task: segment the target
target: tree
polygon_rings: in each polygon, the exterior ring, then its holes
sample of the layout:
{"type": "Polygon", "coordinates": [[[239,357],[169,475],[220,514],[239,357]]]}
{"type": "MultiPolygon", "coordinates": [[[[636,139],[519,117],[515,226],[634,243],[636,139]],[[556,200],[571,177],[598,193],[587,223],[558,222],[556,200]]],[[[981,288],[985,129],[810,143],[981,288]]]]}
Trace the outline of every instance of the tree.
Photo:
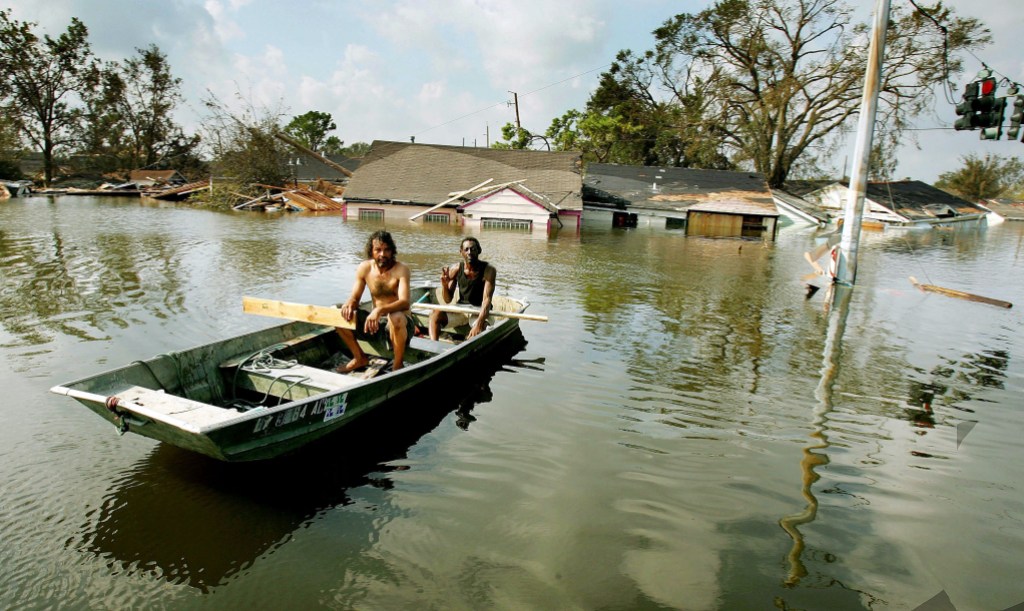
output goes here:
{"type": "Polygon", "coordinates": [[[248,105],[240,118],[236,116],[211,93],[205,100],[204,105],[209,113],[201,122],[205,135],[203,141],[212,158],[212,165],[217,176],[232,179],[244,185],[257,184],[283,185],[287,178],[285,170],[290,149],[274,135],[280,130],[281,113],[272,109],[258,108],[248,105]]]}
{"type": "Polygon", "coordinates": [[[18,179],[22,177],[19,161],[21,150],[21,144],[17,127],[8,117],[7,113],[0,113],[0,178],[11,179],[18,179]]]}
{"type": "Polygon", "coordinates": [[[533,138],[533,134],[527,130],[516,126],[511,123],[507,123],[501,128],[502,136],[506,142],[498,141],[492,144],[491,148],[495,149],[510,150],[523,150],[528,148],[530,143],[533,138]]]}
{"type": "Polygon", "coordinates": [[[365,142],[356,142],[349,146],[342,149],[340,152],[350,158],[357,158],[365,156],[369,152],[371,145],[365,142]]]}
{"type": "Polygon", "coordinates": [[[284,129],[286,133],[299,141],[312,151],[319,151],[324,144],[327,133],[337,128],[330,113],[315,111],[309,111],[292,119],[284,129]]]}
{"type": "Polygon", "coordinates": [[[82,114],[76,92],[86,89],[95,79],[96,66],[87,38],[88,30],[82,22],[73,17],[66,31],[55,40],[46,34],[41,41],[32,31],[36,24],[13,20],[8,10],[0,10],[0,72],[5,75],[0,90],[6,112],[11,113],[21,132],[30,143],[42,151],[44,166],[44,184],[49,185],[53,177],[55,168],[54,153],[74,142],[74,129],[82,114]]]}
{"type": "Polygon", "coordinates": [[[344,142],[336,136],[332,135],[325,139],[321,152],[325,155],[333,155],[342,154],[345,148],[344,146],[344,142]]]}
{"type": "Polygon", "coordinates": [[[935,186],[971,202],[1000,197],[1019,195],[1024,188],[1024,161],[1018,158],[1005,158],[990,154],[980,157],[974,154],[961,157],[962,167],[956,170],[940,174],[935,186]]]}
{"type": "MultiPolygon", "coordinates": [[[[628,50],[621,52],[588,103],[588,111],[622,118],[627,126],[658,126],[658,134],[646,133],[642,141],[653,146],[667,134],[680,136],[660,143],[664,151],[635,152],[633,157],[664,160],[675,150],[681,161],[703,167],[719,153],[727,154],[733,163],[750,165],[766,177],[770,186],[780,186],[799,159],[850,124],[860,107],[869,36],[867,24],[853,24],[853,9],[839,0],[720,0],[703,12],[673,16],[654,32],[655,48],[638,57],[628,50]]],[[[988,31],[976,19],[958,18],[940,2],[917,13],[896,6],[892,9],[882,79],[878,121],[880,134],[898,138],[911,119],[931,104],[933,88],[962,69],[956,53],[989,43],[988,31]],[[946,37],[934,23],[944,24],[946,37]]]]}
{"type": "Polygon", "coordinates": [[[153,167],[169,156],[178,156],[189,153],[198,143],[198,136],[186,137],[171,115],[182,99],[180,91],[181,79],[173,77],[166,57],[155,44],[145,49],[136,49],[138,56],[128,59],[123,66],[114,67],[120,72],[123,89],[118,101],[118,109],[127,126],[130,148],[129,167],[153,167]]]}

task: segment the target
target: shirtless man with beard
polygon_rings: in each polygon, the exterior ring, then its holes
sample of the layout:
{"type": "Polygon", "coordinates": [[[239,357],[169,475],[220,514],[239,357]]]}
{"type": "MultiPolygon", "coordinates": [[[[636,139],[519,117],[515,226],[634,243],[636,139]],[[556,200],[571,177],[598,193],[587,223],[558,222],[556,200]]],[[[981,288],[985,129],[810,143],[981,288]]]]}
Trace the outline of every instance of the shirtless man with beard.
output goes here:
{"type": "MultiPolygon", "coordinates": [[[[341,308],[342,316],[350,322],[355,316],[357,328],[364,314],[357,309],[364,290],[368,286],[373,305],[372,311],[366,315],[362,330],[367,335],[377,334],[381,329],[382,318],[387,318],[386,325],[394,355],[392,370],[402,369],[406,348],[414,333],[414,320],[410,310],[410,269],[396,259],[397,248],[389,232],[380,230],[371,235],[366,244],[366,260],[360,263],[356,271],[356,277],[349,300],[341,308]]],[[[349,362],[338,367],[337,372],[346,373],[369,365],[369,359],[358,343],[353,330],[338,328],[338,333],[353,357],[349,362]]]]}

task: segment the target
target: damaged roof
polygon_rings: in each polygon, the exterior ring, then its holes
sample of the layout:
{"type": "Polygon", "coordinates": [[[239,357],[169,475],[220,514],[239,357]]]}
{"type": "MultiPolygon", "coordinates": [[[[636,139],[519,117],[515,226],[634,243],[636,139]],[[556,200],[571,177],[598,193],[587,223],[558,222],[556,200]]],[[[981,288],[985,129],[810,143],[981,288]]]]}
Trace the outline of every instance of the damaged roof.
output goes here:
{"type": "Polygon", "coordinates": [[[375,141],[349,181],[345,195],[346,200],[435,205],[449,198],[451,193],[466,190],[488,179],[498,184],[525,179],[523,185],[563,210],[582,210],[582,179],[580,173],[580,152],[552,152],[525,150],[511,150],[385,141],[375,141]]]}
{"type": "Polygon", "coordinates": [[[984,208],[955,196],[923,182],[914,180],[891,182],[872,182],[867,185],[866,197],[877,204],[884,206],[906,218],[913,220],[946,216],[951,216],[948,211],[953,211],[956,216],[984,214],[988,213],[984,208]]]}
{"type": "Polygon", "coordinates": [[[662,211],[682,211],[690,209],[728,213],[778,216],[778,212],[764,177],[758,173],[749,172],[649,166],[635,166],[593,163],[588,165],[584,183],[588,202],[593,202],[662,211]]]}

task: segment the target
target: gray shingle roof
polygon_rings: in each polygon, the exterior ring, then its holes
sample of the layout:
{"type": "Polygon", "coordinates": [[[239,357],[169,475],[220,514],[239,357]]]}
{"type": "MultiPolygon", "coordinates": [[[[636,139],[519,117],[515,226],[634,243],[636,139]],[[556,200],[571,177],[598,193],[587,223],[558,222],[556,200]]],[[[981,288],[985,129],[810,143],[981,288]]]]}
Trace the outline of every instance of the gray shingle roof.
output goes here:
{"type": "Polygon", "coordinates": [[[702,210],[753,214],[778,215],[772,196],[762,175],[751,172],[694,169],[688,168],[620,165],[592,163],[588,165],[584,184],[587,189],[588,201],[592,195],[596,200],[629,205],[633,207],[660,210],[681,210],[699,206],[702,210]]]}
{"type": "Polygon", "coordinates": [[[910,180],[893,182],[872,182],[867,185],[866,197],[910,219],[931,218],[935,216],[929,209],[947,206],[956,211],[958,215],[973,214],[982,214],[986,212],[983,208],[921,181],[910,180]]]}
{"type": "Polygon", "coordinates": [[[466,190],[490,178],[495,185],[525,178],[524,186],[542,195],[563,210],[582,210],[582,179],[580,175],[580,154],[576,152],[552,152],[521,150],[510,150],[384,141],[374,141],[359,167],[349,181],[345,194],[346,199],[352,201],[376,201],[435,205],[449,198],[449,193],[466,190]]]}

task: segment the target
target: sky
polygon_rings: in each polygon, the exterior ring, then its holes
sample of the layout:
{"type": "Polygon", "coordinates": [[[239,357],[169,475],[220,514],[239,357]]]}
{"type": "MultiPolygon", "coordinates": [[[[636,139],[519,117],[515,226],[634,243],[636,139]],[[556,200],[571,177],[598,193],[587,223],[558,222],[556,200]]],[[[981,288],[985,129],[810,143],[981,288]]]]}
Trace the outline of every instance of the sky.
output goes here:
{"type": "MultiPolygon", "coordinates": [[[[652,31],[676,13],[700,11],[710,3],[706,0],[360,0],[6,0],[13,19],[37,23],[36,34],[58,36],[76,16],[88,27],[91,46],[100,60],[123,60],[154,43],[166,54],[173,74],[181,79],[184,102],[175,115],[187,132],[196,130],[203,115],[202,100],[211,94],[232,108],[280,109],[286,119],[313,110],[331,113],[339,129],[332,133],[348,144],[386,140],[483,147],[500,139],[500,127],[515,120],[515,98],[522,127],[543,134],[553,119],[574,108],[581,109],[620,49],[643,52],[653,47],[652,31]]],[[[917,145],[908,144],[900,152],[896,176],[934,182],[940,173],[958,169],[965,154],[1024,157],[1024,142],[979,140],[976,132],[958,132],[948,129],[956,118],[952,104],[940,92],[933,111],[915,118],[917,145]]],[[[965,72],[957,79],[956,96],[984,62],[999,75],[1024,84],[1024,53],[1015,41],[1024,29],[1024,3],[1019,0],[946,0],[960,15],[980,18],[992,32],[994,43],[966,59],[965,72]]],[[[847,169],[853,155],[852,144],[833,165],[847,169]]],[[[867,13],[874,1],[849,0],[867,13]]]]}

